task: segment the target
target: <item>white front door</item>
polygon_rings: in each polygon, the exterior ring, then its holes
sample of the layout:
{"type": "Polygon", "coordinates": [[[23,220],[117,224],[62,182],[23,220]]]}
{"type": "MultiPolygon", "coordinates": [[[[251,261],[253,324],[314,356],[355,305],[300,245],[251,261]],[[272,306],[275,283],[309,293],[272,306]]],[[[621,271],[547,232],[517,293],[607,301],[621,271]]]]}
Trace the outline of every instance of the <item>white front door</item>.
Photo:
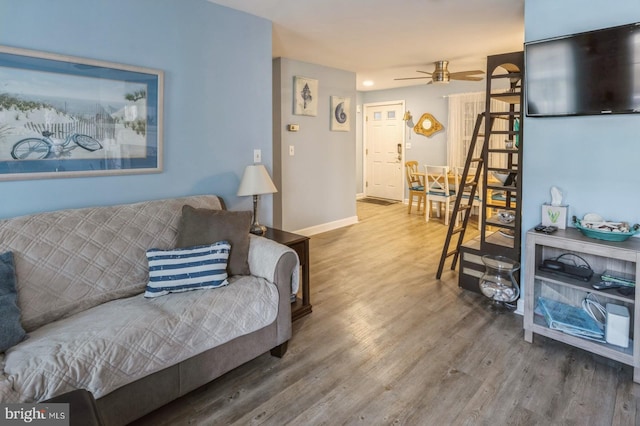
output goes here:
{"type": "Polygon", "coordinates": [[[403,174],[402,162],[403,158],[404,122],[403,123],[404,105],[403,101],[394,103],[365,105],[366,132],[365,137],[365,161],[366,167],[365,194],[369,196],[401,201],[404,195],[403,174]]]}

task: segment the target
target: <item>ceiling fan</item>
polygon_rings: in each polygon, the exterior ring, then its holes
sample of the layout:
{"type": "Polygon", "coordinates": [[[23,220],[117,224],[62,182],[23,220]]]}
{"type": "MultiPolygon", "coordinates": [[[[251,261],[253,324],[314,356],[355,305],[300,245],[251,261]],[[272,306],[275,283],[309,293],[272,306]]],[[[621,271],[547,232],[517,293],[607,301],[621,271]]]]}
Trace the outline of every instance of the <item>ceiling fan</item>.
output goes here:
{"type": "Polygon", "coordinates": [[[431,78],[431,80],[426,84],[439,83],[447,83],[451,80],[456,80],[479,81],[483,78],[475,74],[484,74],[484,72],[480,70],[473,70],[450,73],[447,68],[449,61],[443,60],[435,62],[435,69],[433,73],[418,70],[416,71],[430,76],[420,77],[396,78],[393,80],[406,80],[431,78]]]}

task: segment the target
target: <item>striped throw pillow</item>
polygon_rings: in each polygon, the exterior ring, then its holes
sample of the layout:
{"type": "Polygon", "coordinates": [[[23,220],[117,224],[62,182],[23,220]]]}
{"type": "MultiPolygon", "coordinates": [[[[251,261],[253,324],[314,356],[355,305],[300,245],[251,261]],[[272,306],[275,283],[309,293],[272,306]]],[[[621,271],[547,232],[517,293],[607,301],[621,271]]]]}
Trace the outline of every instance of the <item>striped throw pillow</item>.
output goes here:
{"type": "Polygon", "coordinates": [[[220,241],[211,245],[207,245],[167,250],[151,249],[146,251],[149,267],[149,280],[144,297],[151,298],[162,296],[171,293],[202,289],[209,289],[227,285],[227,263],[231,247],[227,241],[220,241]]]}

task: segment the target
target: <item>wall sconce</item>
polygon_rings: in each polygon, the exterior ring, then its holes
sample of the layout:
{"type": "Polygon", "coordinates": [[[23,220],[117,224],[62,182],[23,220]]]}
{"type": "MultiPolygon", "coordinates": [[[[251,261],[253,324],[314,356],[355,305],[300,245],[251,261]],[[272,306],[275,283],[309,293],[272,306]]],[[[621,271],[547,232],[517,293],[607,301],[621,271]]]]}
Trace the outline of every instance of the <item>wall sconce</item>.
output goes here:
{"type": "Polygon", "coordinates": [[[412,128],[414,127],[413,118],[409,110],[407,110],[404,114],[403,119],[406,123],[407,127],[412,128]]]}

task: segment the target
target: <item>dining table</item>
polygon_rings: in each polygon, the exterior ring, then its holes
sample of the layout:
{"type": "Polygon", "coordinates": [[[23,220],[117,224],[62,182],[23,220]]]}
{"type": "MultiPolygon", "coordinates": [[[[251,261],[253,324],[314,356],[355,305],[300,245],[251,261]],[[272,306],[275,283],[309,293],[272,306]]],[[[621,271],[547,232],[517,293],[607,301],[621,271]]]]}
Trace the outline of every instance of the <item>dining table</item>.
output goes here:
{"type": "MultiPolygon", "coordinates": [[[[488,189],[486,194],[491,200],[490,204],[504,205],[505,203],[504,191],[500,189],[495,189],[496,186],[501,184],[501,181],[491,174],[487,179],[487,184],[494,187],[493,189],[488,189]]],[[[457,188],[460,184],[459,179],[461,179],[461,174],[455,175],[457,174],[449,170],[447,173],[447,177],[451,192],[457,192],[457,188]]],[[[428,181],[426,172],[417,172],[413,175],[419,176],[422,182],[425,182],[425,192],[428,192],[428,181]]],[[[476,195],[477,200],[482,200],[485,195],[482,192],[482,176],[480,180],[476,195]]],[[[466,182],[471,183],[474,178],[474,174],[468,174],[466,182]]],[[[437,211],[439,218],[441,206],[435,210],[437,211]]]]}

